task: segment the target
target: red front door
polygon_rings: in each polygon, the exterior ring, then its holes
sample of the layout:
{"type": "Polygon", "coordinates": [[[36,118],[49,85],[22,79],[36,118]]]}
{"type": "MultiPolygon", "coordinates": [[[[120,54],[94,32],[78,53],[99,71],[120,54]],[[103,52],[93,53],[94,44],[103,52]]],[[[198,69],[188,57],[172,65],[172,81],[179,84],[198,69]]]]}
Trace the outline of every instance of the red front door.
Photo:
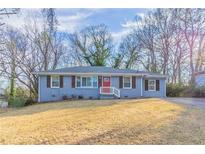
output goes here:
{"type": "Polygon", "coordinates": [[[103,93],[108,93],[109,95],[110,91],[110,87],[109,89],[110,85],[110,77],[108,76],[104,76],[103,79],[102,86],[105,87],[109,87],[107,88],[103,88],[103,93]]]}
{"type": "Polygon", "coordinates": [[[104,76],[103,79],[103,85],[102,83],[103,87],[110,87],[110,77],[104,76]]]}

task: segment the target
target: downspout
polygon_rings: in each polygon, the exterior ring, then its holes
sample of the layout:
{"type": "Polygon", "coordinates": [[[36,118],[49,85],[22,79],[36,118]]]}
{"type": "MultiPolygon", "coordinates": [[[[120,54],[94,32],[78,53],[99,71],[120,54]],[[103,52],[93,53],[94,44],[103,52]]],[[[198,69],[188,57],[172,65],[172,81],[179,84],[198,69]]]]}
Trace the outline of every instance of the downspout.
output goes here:
{"type": "Polygon", "coordinates": [[[166,92],[167,88],[166,90],[167,80],[167,78],[165,78],[165,87],[164,92],[165,92],[164,96],[167,97],[166,92]]]}
{"type": "Polygon", "coordinates": [[[143,84],[143,76],[141,76],[141,97],[143,97],[143,90],[142,92],[143,84]]]}
{"type": "Polygon", "coordinates": [[[38,75],[38,102],[42,101],[40,99],[40,75],[38,75]]]}

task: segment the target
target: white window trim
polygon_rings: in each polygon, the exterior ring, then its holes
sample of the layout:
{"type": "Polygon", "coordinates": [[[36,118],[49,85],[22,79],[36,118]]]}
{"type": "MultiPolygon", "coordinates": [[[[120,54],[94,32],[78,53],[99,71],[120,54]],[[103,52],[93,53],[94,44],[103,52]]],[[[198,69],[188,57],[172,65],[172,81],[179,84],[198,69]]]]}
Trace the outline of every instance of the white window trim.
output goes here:
{"type": "Polygon", "coordinates": [[[94,89],[98,88],[98,76],[96,76],[97,78],[97,85],[95,88],[93,85],[93,76],[87,76],[83,75],[85,76],[76,76],[75,87],[78,88],[94,88],[94,89]],[[82,78],[85,77],[91,77],[91,86],[82,86],[82,78]],[[80,87],[77,87],[77,77],[80,77],[80,87]]]}
{"type": "Polygon", "coordinates": [[[130,76],[123,76],[123,89],[132,89],[132,77],[130,76]],[[128,77],[130,78],[130,87],[124,87],[124,78],[125,78],[128,77]]]}
{"type": "Polygon", "coordinates": [[[148,80],[148,91],[156,91],[156,80],[148,80]],[[149,83],[150,81],[154,81],[154,90],[150,89],[149,88],[149,83]]]}
{"type": "Polygon", "coordinates": [[[50,80],[51,84],[50,82],[51,88],[60,88],[60,76],[53,75],[52,77],[51,75],[51,82],[50,80]],[[54,86],[52,85],[52,81],[53,79],[52,78],[54,77],[58,77],[59,86],[54,86]]]}

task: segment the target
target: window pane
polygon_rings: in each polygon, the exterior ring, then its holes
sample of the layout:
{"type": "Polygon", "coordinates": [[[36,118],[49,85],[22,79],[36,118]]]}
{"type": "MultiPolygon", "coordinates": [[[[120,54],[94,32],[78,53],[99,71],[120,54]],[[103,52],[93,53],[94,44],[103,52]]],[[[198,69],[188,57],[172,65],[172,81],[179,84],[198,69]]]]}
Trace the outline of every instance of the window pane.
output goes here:
{"type": "Polygon", "coordinates": [[[86,78],[84,77],[82,77],[82,86],[85,87],[86,85],[86,78]]]}
{"type": "Polygon", "coordinates": [[[130,81],[130,77],[124,77],[124,87],[130,87],[131,85],[130,81]]]}
{"type": "Polygon", "coordinates": [[[126,83],[125,82],[124,87],[130,87],[130,83],[126,83]]]}
{"type": "Polygon", "coordinates": [[[93,87],[97,87],[97,77],[95,76],[93,76],[93,87]]]}
{"type": "Polygon", "coordinates": [[[148,85],[148,90],[155,90],[155,84],[156,84],[155,80],[149,80],[148,85]]]}
{"type": "Polygon", "coordinates": [[[109,82],[110,78],[108,77],[104,77],[103,80],[105,82],[109,82]]]}
{"type": "Polygon", "coordinates": [[[59,77],[52,77],[52,87],[59,87],[59,77]]]}
{"type": "Polygon", "coordinates": [[[149,85],[154,85],[155,83],[155,81],[151,80],[150,82],[149,80],[149,85]]]}
{"type": "MultiPolygon", "coordinates": [[[[94,76],[90,77],[82,77],[82,87],[97,87],[97,82],[98,84],[97,80],[97,76],[94,76]]],[[[80,83],[80,79],[79,81],[80,83]]],[[[78,82],[76,83],[78,84],[78,82]]],[[[79,86],[80,84],[79,82],[79,86]]]]}
{"type": "Polygon", "coordinates": [[[87,77],[86,80],[86,86],[91,87],[92,85],[91,81],[91,77],[87,77]]]}
{"type": "Polygon", "coordinates": [[[149,90],[155,90],[154,86],[149,86],[149,90]]]}

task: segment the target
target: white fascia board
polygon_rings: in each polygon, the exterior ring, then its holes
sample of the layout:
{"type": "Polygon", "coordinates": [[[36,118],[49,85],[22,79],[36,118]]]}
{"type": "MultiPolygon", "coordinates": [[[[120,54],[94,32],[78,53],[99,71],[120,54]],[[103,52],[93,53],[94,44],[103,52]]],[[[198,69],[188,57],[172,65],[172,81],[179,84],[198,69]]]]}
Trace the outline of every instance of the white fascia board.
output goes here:
{"type": "Polygon", "coordinates": [[[110,75],[114,76],[118,76],[120,75],[125,76],[123,75],[132,76],[142,76],[142,74],[125,73],[93,73],[95,72],[91,73],[79,73],[73,72],[75,73],[69,72],[70,73],[66,72],[35,72],[32,74],[41,75],[107,75],[111,76],[110,75]]]}
{"type": "Polygon", "coordinates": [[[163,78],[167,79],[167,75],[144,75],[145,78],[163,78]]]}
{"type": "Polygon", "coordinates": [[[42,75],[102,75],[107,76],[105,75],[110,76],[140,76],[140,77],[142,76],[146,78],[167,78],[167,76],[165,75],[149,75],[141,73],[140,74],[132,73],[93,73],[95,72],[91,73],[85,73],[69,72],[34,72],[31,74],[42,75]]]}

